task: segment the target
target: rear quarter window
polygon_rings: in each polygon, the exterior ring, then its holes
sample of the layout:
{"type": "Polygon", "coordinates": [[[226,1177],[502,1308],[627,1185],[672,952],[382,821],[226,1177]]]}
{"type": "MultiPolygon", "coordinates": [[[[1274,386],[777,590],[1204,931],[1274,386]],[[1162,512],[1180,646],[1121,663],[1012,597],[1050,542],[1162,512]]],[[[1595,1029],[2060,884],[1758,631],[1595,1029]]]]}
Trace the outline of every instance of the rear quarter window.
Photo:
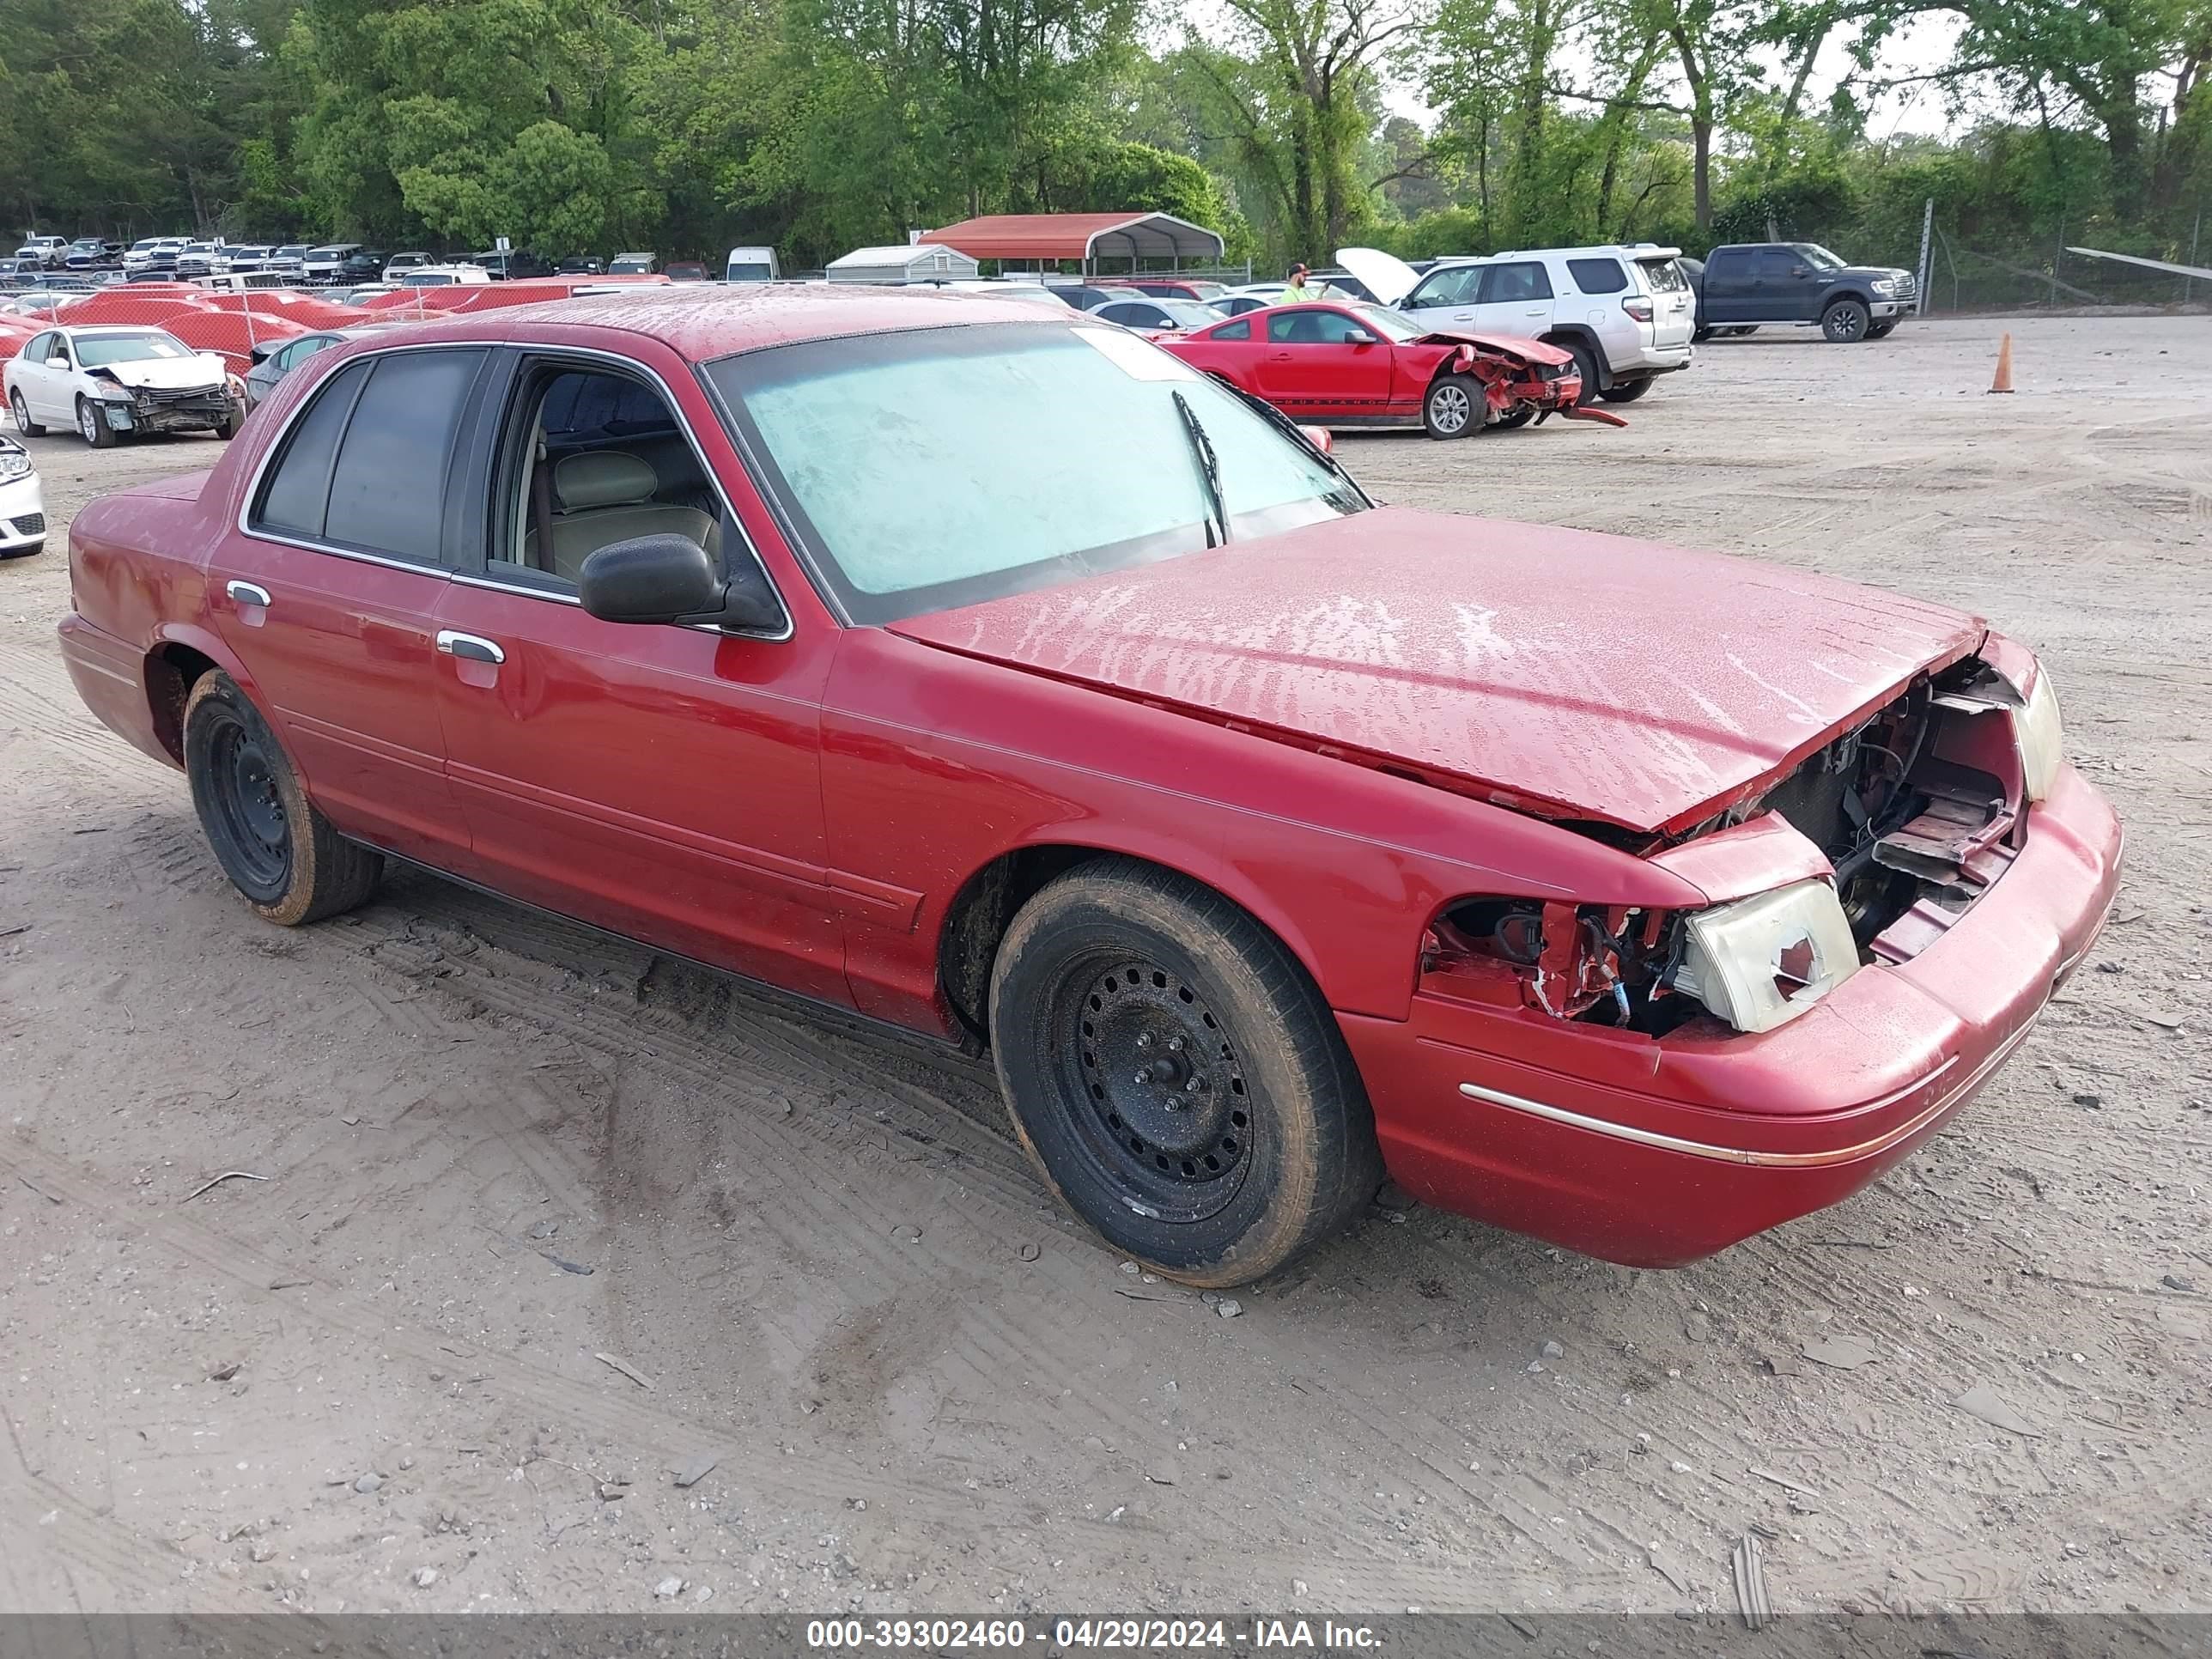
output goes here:
{"type": "Polygon", "coordinates": [[[332,465],[339,440],[367,375],[368,363],[359,362],[347,366],[314,392],[313,401],[287,433],[248,522],[254,530],[320,540],[324,536],[332,465]]]}
{"type": "Polygon", "coordinates": [[[1578,289],[1586,295],[1603,295],[1625,291],[1629,285],[1626,273],[1619,260],[1607,258],[1572,258],[1567,261],[1568,270],[1578,289]]]}
{"type": "Polygon", "coordinates": [[[1251,325],[1249,320],[1240,320],[1215,329],[1207,337],[1222,341],[1249,341],[1251,337],[1251,325]]]}

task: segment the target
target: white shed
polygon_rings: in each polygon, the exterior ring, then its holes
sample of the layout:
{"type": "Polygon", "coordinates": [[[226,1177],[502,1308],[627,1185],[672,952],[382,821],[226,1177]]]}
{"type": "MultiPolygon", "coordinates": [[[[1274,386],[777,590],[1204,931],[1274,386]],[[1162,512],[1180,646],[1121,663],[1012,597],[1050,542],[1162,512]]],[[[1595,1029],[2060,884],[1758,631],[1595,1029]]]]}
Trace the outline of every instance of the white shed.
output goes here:
{"type": "Polygon", "coordinates": [[[980,268],[977,259],[946,246],[927,244],[860,248],[830,263],[826,269],[827,280],[833,283],[862,283],[888,285],[925,284],[977,278],[980,268]]]}

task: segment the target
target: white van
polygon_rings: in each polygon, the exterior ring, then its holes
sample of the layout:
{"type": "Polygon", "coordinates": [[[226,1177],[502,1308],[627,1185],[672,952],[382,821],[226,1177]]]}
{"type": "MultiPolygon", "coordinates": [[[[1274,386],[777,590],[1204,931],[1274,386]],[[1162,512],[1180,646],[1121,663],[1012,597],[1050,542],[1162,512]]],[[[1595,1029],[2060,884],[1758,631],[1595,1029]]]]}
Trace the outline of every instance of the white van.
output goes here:
{"type": "Polygon", "coordinates": [[[780,270],[775,250],[771,247],[735,247],[730,250],[726,265],[725,280],[729,283],[775,282],[780,279],[780,270]]]}

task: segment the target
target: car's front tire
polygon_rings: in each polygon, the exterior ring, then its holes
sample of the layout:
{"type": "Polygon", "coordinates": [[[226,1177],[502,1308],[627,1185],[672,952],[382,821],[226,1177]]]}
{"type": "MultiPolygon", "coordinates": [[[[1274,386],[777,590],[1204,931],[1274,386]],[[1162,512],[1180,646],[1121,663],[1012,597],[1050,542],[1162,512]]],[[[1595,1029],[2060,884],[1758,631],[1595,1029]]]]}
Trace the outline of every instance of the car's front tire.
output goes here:
{"type": "Polygon", "coordinates": [[[1445,374],[1432,382],[1425,395],[1422,408],[1424,428],[1433,440],[1462,439],[1480,428],[1485,391],[1471,376],[1445,374]]]}
{"type": "Polygon", "coordinates": [[[21,435],[34,437],[46,435],[46,428],[42,424],[30,419],[28,404],[20,388],[12,396],[10,402],[13,418],[21,435]]]}
{"type": "Polygon", "coordinates": [[[118,441],[118,434],[108,423],[92,400],[81,397],[76,401],[76,422],[79,434],[94,448],[113,447],[118,441]]]}
{"type": "Polygon", "coordinates": [[[216,669],[198,679],[186,702],[184,723],[185,763],[196,811],[223,872],[263,919],[284,927],[314,921],[356,907],[368,898],[381,872],[381,856],[342,837],[306,797],[283,751],[260,713],[231,678],[216,669]]]}
{"type": "Polygon", "coordinates": [[[1868,337],[1870,314],[1866,306],[1859,301],[1845,298],[1833,301],[1822,313],[1820,325],[1824,337],[1831,343],[1847,343],[1860,342],[1868,337]]]}
{"type": "Polygon", "coordinates": [[[1129,860],[1109,858],[1078,866],[1042,889],[1018,914],[995,957],[989,1024],[998,1074],[1023,1143],[1062,1199],[1111,1244],[1170,1277],[1202,1287],[1239,1285],[1274,1271],[1343,1224],[1371,1198],[1383,1175],[1365,1090],[1328,1004],[1296,957],[1245,911],[1186,878],[1129,860]]]}

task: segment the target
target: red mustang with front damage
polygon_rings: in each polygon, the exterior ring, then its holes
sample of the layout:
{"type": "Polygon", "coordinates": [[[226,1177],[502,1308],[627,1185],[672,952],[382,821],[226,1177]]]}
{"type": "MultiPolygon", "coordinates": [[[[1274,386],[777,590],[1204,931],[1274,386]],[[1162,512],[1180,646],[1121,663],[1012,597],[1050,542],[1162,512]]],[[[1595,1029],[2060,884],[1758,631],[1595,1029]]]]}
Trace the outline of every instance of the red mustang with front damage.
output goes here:
{"type": "Polygon", "coordinates": [[[1678,1264],[1851,1194],[1930,1135],[1984,1084],[2087,948],[2115,893],[2122,832],[2107,805],[2065,761],[2051,678],[2029,652],[1957,611],[1809,574],[1574,532],[1378,507],[1285,421],[1126,331],[971,295],[675,288],[468,317],[336,348],[286,379],[214,471],[105,496],[76,516],[64,652],[87,704],[146,753],[180,767],[222,867],[262,917],[297,925],[362,902],[388,856],[412,861],[791,992],[993,1054],[1018,1133],[1053,1187],[1116,1248],[1190,1283],[1226,1285],[1267,1273],[1362,1210],[1386,1172],[1431,1202],[1629,1264],[1678,1264]]]}
{"type": "Polygon", "coordinates": [[[1486,429],[1510,429],[1553,415],[1623,426],[1621,416],[1579,406],[1581,380],[1572,354],[1541,341],[1484,335],[1430,331],[1388,307],[1352,302],[1310,302],[1267,308],[1197,330],[1155,337],[1164,349],[1297,420],[1320,427],[1420,426],[1436,439],[1458,439],[1486,429]]]}

